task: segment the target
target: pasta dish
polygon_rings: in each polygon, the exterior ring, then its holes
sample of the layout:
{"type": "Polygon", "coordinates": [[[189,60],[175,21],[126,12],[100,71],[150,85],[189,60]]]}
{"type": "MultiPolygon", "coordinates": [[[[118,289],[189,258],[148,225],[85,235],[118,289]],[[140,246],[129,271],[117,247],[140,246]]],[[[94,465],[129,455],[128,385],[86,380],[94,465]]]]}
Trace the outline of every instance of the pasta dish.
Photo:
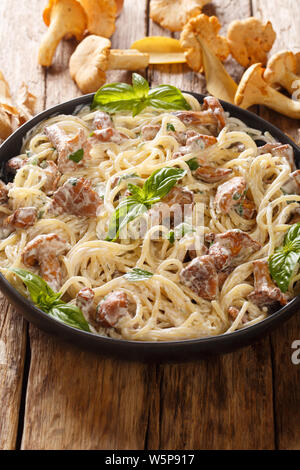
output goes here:
{"type": "Polygon", "coordinates": [[[81,107],[72,115],[57,115],[41,123],[26,136],[20,155],[8,160],[5,183],[1,181],[0,190],[1,227],[0,254],[1,273],[25,296],[52,316],[73,326],[104,336],[140,341],[163,341],[187,339],[218,335],[250,326],[261,321],[296,295],[298,259],[285,272],[287,250],[291,258],[298,248],[282,249],[290,243],[297,245],[299,214],[299,173],[295,166],[292,146],[277,143],[269,133],[263,134],[225,112],[216,98],[206,97],[202,106],[192,95],[185,94],[186,109],[161,109],[149,106],[134,115],[127,109],[110,113],[100,108],[81,107]]]}

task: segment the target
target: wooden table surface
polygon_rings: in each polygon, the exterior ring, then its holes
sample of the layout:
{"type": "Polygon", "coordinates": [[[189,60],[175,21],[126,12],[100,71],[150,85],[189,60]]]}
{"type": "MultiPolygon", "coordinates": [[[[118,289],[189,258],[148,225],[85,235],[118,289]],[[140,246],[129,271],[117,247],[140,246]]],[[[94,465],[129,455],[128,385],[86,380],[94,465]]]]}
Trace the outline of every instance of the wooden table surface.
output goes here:
{"type": "MultiPolygon", "coordinates": [[[[300,365],[293,365],[291,359],[293,341],[300,340],[300,316],[296,315],[278,330],[251,346],[229,355],[185,364],[157,364],[147,365],[106,358],[80,349],[46,334],[29,324],[10,307],[1,295],[0,321],[0,449],[270,449],[300,449],[300,426],[299,422],[300,394],[299,389],[300,365]]],[[[30,86],[30,90],[38,96],[38,111],[81,94],[69,77],[68,60],[76,44],[72,41],[64,41],[59,47],[53,66],[47,70],[37,66],[38,44],[45,29],[41,14],[47,0],[0,0],[0,67],[15,93],[24,79],[30,86]]],[[[273,51],[289,48],[300,48],[299,38],[300,22],[300,0],[214,0],[204,11],[218,16],[225,29],[232,20],[253,15],[272,22],[277,35],[273,51]]],[[[112,39],[113,48],[127,48],[135,40],[147,35],[169,35],[168,31],[162,29],[149,19],[148,0],[125,0],[125,7],[117,23],[117,29],[112,39]]],[[[146,73],[151,84],[170,83],[182,89],[200,92],[206,88],[204,78],[182,65],[149,67],[146,73]]],[[[257,112],[295,138],[300,121],[293,121],[260,107],[257,112]]],[[[108,74],[108,81],[130,81],[130,73],[115,71],[108,74]]],[[[229,59],[227,63],[228,69],[236,79],[240,77],[242,69],[229,59]]]]}

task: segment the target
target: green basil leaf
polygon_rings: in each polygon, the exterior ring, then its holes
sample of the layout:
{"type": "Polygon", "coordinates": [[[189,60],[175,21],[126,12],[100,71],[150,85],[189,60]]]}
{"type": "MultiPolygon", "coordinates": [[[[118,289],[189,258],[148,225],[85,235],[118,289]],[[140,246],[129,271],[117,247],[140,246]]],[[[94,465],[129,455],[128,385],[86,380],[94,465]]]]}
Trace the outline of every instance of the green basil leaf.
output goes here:
{"type": "Polygon", "coordinates": [[[165,109],[184,109],[189,110],[192,108],[185,99],[180,90],[174,86],[168,85],[161,85],[157,87],[150,90],[148,96],[150,105],[156,108],[165,109]]]}
{"type": "Polygon", "coordinates": [[[166,131],[171,131],[175,132],[175,128],[173,124],[169,123],[167,123],[166,129],[168,130],[166,131]]]}
{"type": "Polygon", "coordinates": [[[144,184],[143,189],[145,196],[144,203],[152,203],[157,202],[157,198],[161,199],[166,196],[176,183],[180,180],[185,176],[186,172],[185,170],[172,167],[166,167],[160,169],[156,171],[146,180],[144,184]]]}
{"type": "Polygon", "coordinates": [[[63,323],[78,329],[85,331],[90,331],[89,325],[83,315],[82,311],[77,307],[69,304],[63,303],[58,303],[54,305],[48,312],[50,316],[63,323]]]}
{"type": "Polygon", "coordinates": [[[33,302],[37,305],[42,308],[43,307],[47,309],[50,305],[61,297],[61,293],[55,293],[50,287],[44,279],[37,275],[29,271],[19,268],[15,268],[11,270],[21,279],[26,286],[33,302]]]}
{"type": "Polygon", "coordinates": [[[84,150],[82,149],[80,149],[75,152],[71,154],[70,154],[68,158],[76,163],[78,163],[83,159],[84,155],[84,150]]]}
{"type": "Polygon", "coordinates": [[[149,89],[149,85],[146,79],[142,76],[136,73],[133,73],[132,78],[132,83],[136,98],[143,99],[141,98],[146,98],[148,97],[149,89]]]}
{"type": "Polygon", "coordinates": [[[300,223],[295,223],[297,224],[292,225],[286,235],[284,241],[284,246],[295,251],[300,249],[300,223]]]}
{"type": "Polygon", "coordinates": [[[136,94],[132,86],[125,83],[114,83],[105,85],[99,89],[95,95],[91,108],[93,109],[98,108],[110,113],[114,113],[118,111],[128,110],[130,111],[137,100],[136,94]]]}
{"type": "Polygon", "coordinates": [[[129,183],[128,188],[132,195],[122,200],[118,206],[110,221],[108,233],[106,241],[116,241],[122,228],[124,227],[130,222],[144,213],[154,204],[160,201],[163,197],[167,195],[174,185],[185,176],[186,171],[178,168],[167,167],[155,171],[145,182],[142,188],[133,184],[129,183]]]}
{"type": "Polygon", "coordinates": [[[198,159],[197,158],[193,158],[193,159],[186,161],[186,162],[189,167],[191,171],[193,171],[197,170],[200,166],[198,162],[198,159]]]}
{"type": "Polygon", "coordinates": [[[269,270],[272,277],[281,290],[282,292],[286,292],[288,288],[291,278],[294,272],[299,261],[300,254],[293,251],[287,251],[282,248],[278,248],[275,252],[269,259],[269,270]]]}
{"type": "Polygon", "coordinates": [[[62,322],[74,327],[86,331],[90,331],[90,328],[81,311],[78,307],[67,304],[59,299],[61,298],[61,293],[55,293],[46,282],[40,277],[29,271],[17,268],[11,270],[23,281],[27,288],[33,302],[35,304],[46,313],[62,322]]]}
{"type": "Polygon", "coordinates": [[[147,211],[147,207],[143,204],[139,202],[138,203],[134,197],[129,197],[121,201],[110,221],[109,227],[108,234],[106,241],[116,241],[122,228],[126,226],[130,222],[141,215],[147,211]]]}
{"type": "Polygon", "coordinates": [[[133,105],[132,109],[132,113],[133,117],[134,117],[142,112],[148,105],[148,101],[146,100],[142,100],[140,101],[136,101],[133,105]]]}
{"type": "Polygon", "coordinates": [[[133,197],[135,198],[137,202],[139,202],[143,203],[144,201],[144,193],[143,188],[140,187],[131,183],[128,183],[128,189],[133,197]]]}
{"type": "Polygon", "coordinates": [[[123,277],[127,280],[133,282],[143,281],[151,278],[154,274],[152,273],[139,268],[133,268],[130,272],[126,273],[123,277]]]}

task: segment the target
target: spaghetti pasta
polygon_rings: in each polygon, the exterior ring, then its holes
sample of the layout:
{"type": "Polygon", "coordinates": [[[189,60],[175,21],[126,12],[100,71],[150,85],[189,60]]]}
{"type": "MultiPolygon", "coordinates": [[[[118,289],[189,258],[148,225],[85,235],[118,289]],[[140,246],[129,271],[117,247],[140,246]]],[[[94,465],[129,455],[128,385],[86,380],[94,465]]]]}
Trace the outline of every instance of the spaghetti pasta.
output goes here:
{"type": "MultiPolygon", "coordinates": [[[[258,143],[275,144],[274,139],[246,126],[243,122],[226,114],[225,128],[213,130],[211,125],[185,121],[178,113],[148,108],[133,118],[129,112],[119,112],[113,115],[108,126],[95,128],[95,119],[98,112],[84,106],[73,115],[57,115],[43,122],[30,132],[24,142],[20,156],[21,162],[12,182],[8,184],[8,201],[0,204],[1,220],[23,207],[35,207],[39,213],[35,223],[25,228],[16,228],[8,234],[3,233],[0,243],[0,259],[1,273],[24,295],[28,295],[22,283],[12,272],[11,268],[28,268],[24,261],[24,252],[29,243],[44,235],[55,234],[67,243],[65,251],[58,256],[61,279],[60,291],[66,301],[74,305],[79,292],[84,288],[93,290],[92,306],[94,318],[87,317],[93,332],[97,334],[140,341],[160,341],[196,338],[221,334],[250,326],[268,316],[267,308],[247,299],[254,288],[253,261],[267,259],[282,242],[290,223],[291,216],[299,206],[300,196],[295,194],[285,194],[281,189],[291,173],[290,164],[284,156],[267,151],[261,153],[258,143]],[[183,170],[183,176],[174,187],[192,195],[192,201],[184,221],[191,229],[185,229],[176,237],[176,211],[171,212],[171,221],[168,226],[161,215],[153,224],[151,217],[162,200],[150,206],[126,225],[126,237],[121,231],[116,240],[107,240],[110,223],[121,200],[131,196],[130,186],[141,187],[156,172],[166,167],[183,170]],[[216,269],[216,293],[211,297],[203,290],[208,280],[197,272],[190,282],[183,282],[191,275],[190,267],[194,260],[211,257],[209,250],[221,234],[242,231],[256,244],[255,249],[245,252],[241,246],[243,256],[227,268],[216,269]],[[75,200],[71,185],[78,181],[88,181],[87,194],[96,194],[97,214],[86,216],[91,199],[75,200]],[[244,193],[238,195],[234,188],[229,210],[222,210],[221,198],[228,197],[228,192],[222,194],[222,185],[238,177],[247,184],[244,193]],[[115,292],[114,303],[121,312],[115,323],[107,324],[109,306],[102,303],[115,292]],[[52,191],[45,191],[49,178],[47,162],[54,162],[58,169],[58,177],[52,191]],[[134,267],[154,274],[148,278],[133,282],[124,275],[130,272],[134,267]],[[88,149],[84,159],[80,160],[82,145],[71,147],[81,131],[88,149]],[[215,137],[214,144],[199,146],[199,135],[215,137]],[[53,133],[58,129],[65,134],[68,147],[63,147],[53,133]],[[212,174],[217,169],[227,170],[225,178],[214,181],[212,174]],[[62,160],[71,156],[76,159],[63,171],[62,160]],[[198,166],[206,168],[205,178],[197,173],[198,166]],[[230,314],[229,307],[235,307],[237,314],[234,319],[230,314]],[[107,320],[97,322],[97,313],[107,320]],[[196,207],[201,213],[200,219],[196,220],[196,207]],[[190,163],[196,158],[196,170],[190,163]],[[199,291],[194,286],[199,280],[199,291]],[[192,143],[195,136],[198,147],[192,143]],[[250,207],[249,218],[245,210],[250,207]],[[181,274],[187,269],[187,277],[181,274]]],[[[195,112],[202,112],[198,101],[189,94],[184,96],[195,112]]],[[[33,263],[29,269],[41,275],[41,263],[33,263]]],[[[294,283],[292,279],[288,293],[291,298],[294,294],[294,283]]]]}

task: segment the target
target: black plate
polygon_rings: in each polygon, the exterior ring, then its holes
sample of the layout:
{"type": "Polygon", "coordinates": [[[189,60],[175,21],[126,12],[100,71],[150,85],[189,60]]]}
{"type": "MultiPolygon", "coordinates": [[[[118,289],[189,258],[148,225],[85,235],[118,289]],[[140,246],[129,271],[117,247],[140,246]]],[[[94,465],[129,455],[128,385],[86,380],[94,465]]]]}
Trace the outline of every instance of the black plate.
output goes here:
{"type": "MultiPolygon", "coordinates": [[[[27,300],[0,274],[0,287],[3,293],[22,315],[28,320],[47,332],[52,333],[77,345],[88,348],[103,354],[120,358],[142,361],[186,361],[216,354],[226,353],[247,345],[281,324],[300,309],[300,296],[293,299],[289,304],[256,325],[231,333],[212,337],[178,341],[154,342],[141,342],[113,339],[99,336],[70,327],[55,320],[34,306],[27,300]]],[[[54,107],[41,113],[25,124],[6,140],[0,148],[0,161],[1,167],[4,171],[6,161],[15,156],[19,155],[23,140],[28,131],[44,120],[56,114],[72,114],[77,106],[90,104],[94,95],[90,94],[72,100],[54,107]]],[[[269,131],[275,139],[282,143],[289,144],[294,148],[296,162],[300,162],[300,149],[284,134],[274,126],[254,114],[222,101],[223,108],[233,116],[242,120],[250,127],[263,131],[269,131]]],[[[202,103],[204,95],[192,94],[202,103]]],[[[2,172],[2,178],[6,174],[2,172]]]]}

